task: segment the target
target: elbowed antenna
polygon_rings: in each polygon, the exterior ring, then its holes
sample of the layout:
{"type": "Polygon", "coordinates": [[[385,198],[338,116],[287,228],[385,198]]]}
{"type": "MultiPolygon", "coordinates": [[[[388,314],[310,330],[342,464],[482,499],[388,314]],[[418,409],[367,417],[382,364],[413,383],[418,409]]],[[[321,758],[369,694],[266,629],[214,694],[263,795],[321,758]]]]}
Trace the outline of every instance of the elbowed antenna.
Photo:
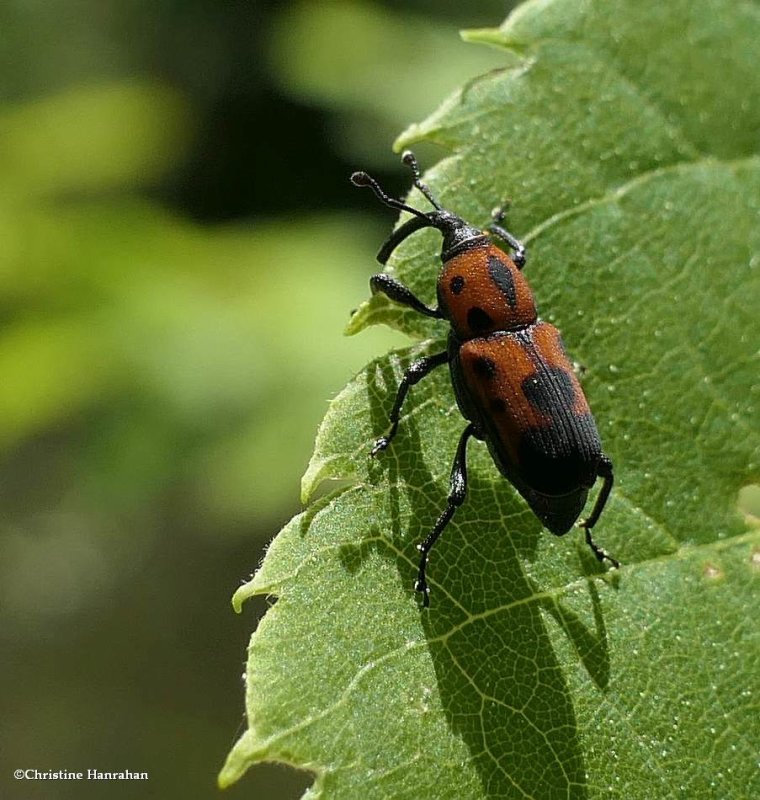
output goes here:
{"type": "Polygon", "coordinates": [[[428,217],[422,212],[406,204],[401,201],[391,197],[380,187],[376,180],[363,171],[357,171],[352,174],[350,178],[351,182],[356,186],[361,187],[370,187],[379,199],[387,206],[408,212],[428,222],[428,217]]]}
{"type": "MultiPolygon", "coordinates": [[[[391,207],[406,211],[420,217],[429,218],[425,213],[389,196],[379,185],[376,180],[363,171],[356,171],[351,176],[351,181],[355,186],[369,186],[382,202],[391,207]]],[[[442,207],[434,197],[430,188],[422,180],[418,163],[412,151],[407,150],[402,155],[402,162],[412,170],[414,185],[433,206],[436,211],[441,211],[442,207]]]]}
{"type": "Polygon", "coordinates": [[[418,163],[415,156],[412,151],[407,150],[402,155],[402,162],[412,170],[413,176],[413,183],[418,189],[434,207],[438,211],[442,210],[440,205],[434,198],[430,189],[421,179],[421,175],[418,163]]]}

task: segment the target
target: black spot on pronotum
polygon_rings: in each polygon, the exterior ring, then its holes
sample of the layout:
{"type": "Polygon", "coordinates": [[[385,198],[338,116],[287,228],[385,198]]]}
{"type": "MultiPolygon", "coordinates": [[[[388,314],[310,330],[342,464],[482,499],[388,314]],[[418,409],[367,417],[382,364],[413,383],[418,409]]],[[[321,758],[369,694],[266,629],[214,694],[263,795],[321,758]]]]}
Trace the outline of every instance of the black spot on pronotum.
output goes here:
{"type": "Polygon", "coordinates": [[[511,271],[504,262],[495,256],[489,256],[488,261],[488,268],[490,276],[509,304],[510,308],[515,309],[517,302],[516,290],[511,271]]]}
{"type": "Polygon", "coordinates": [[[473,366],[474,370],[477,375],[484,378],[491,379],[496,375],[497,371],[496,365],[494,361],[487,357],[482,356],[474,359],[473,366]]]}
{"type": "Polygon", "coordinates": [[[465,285],[465,279],[461,276],[454,276],[450,282],[450,286],[451,292],[455,295],[459,295],[463,289],[465,285]]]}
{"type": "Polygon", "coordinates": [[[573,408],[575,401],[575,391],[571,375],[564,369],[557,367],[546,366],[535,372],[524,379],[521,384],[523,393],[533,407],[547,416],[551,416],[554,409],[558,406],[566,408],[573,408]]]}
{"type": "Polygon", "coordinates": [[[484,332],[492,328],[494,323],[489,314],[477,305],[468,311],[467,317],[469,326],[474,333],[479,333],[484,332]]]}
{"type": "Polygon", "coordinates": [[[490,408],[492,412],[497,413],[502,413],[506,410],[507,406],[505,402],[502,398],[497,397],[491,400],[490,404],[490,408]]]}

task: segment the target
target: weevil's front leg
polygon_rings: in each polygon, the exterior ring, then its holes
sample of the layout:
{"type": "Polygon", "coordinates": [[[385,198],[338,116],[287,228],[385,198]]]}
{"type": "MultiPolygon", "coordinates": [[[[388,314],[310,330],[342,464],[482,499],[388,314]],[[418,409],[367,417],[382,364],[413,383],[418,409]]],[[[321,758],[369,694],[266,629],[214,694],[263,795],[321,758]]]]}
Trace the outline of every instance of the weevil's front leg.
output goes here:
{"type": "Polygon", "coordinates": [[[426,579],[426,570],[428,558],[428,554],[445,528],[449,523],[458,507],[464,502],[467,491],[466,449],[469,438],[476,434],[476,426],[471,422],[461,435],[452,467],[450,479],[450,488],[446,508],[440,516],[431,531],[422,543],[417,546],[421,556],[417,578],[414,585],[415,590],[423,594],[423,607],[429,607],[429,589],[426,579]]]}
{"type": "Polygon", "coordinates": [[[401,409],[410,387],[417,383],[435,368],[449,362],[448,352],[443,352],[430,356],[421,358],[413,362],[404,374],[398,389],[394,404],[389,419],[391,426],[389,432],[375,442],[370,454],[374,456],[381,451],[386,449],[397,432],[400,417],[401,409]]]}
{"type": "Polygon", "coordinates": [[[588,518],[579,523],[579,527],[584,529],[587,543],[599,561],[607,560],[616,568],[620,568],[620,563],[594,542],[590,532],[598,521],[609,497],[614,482],[613,467],[612,463],[608,457],[603,455],[597,469],[597,475],[603,479],[603,483],[591,514],[588,518]]]}
{"type": "Polygon", "coordinates": [[[493,213],[493,222],[487,229],[509,244],[513,251],[513,260],[518,269],[522,270],[527,260],[527,254],[525,245],[517,238],[498,223],[502,222],[505,218],[505,211],[501,208],[496,208],[493,213]]]}
{"type": "Polygon", "coordinates": [[[373,294],[382,293],[389,297],[393,301],[410,307],[422,314],[431,317],[439,319],[443,317],[439,309],[435,309],[428,306],[416,297],[406,286],[390,276],[384,273],[380,273],[370,277],[370,286],[373,294]]]}

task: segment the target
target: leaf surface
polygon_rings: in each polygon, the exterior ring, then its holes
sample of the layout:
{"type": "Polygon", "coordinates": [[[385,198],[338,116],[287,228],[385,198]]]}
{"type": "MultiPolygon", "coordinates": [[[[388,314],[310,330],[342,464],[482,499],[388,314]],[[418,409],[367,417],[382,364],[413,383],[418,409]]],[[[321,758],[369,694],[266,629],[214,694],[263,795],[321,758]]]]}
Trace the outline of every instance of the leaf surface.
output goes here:
{"type": "MultiPolygon", "coordinates": [[[[572,356],[586,368],[582,380],[617,474],[612,498],[594,535],[624,566],[618,573],[604,573],[575,531],[560,539],[548,535],[497,471],[482,444],[470,446],[470,495],[430,556],[431,609],[423,612],[411,590],[419,543],[445,505],[451,459],[463,424],[444,367],[412,389],[397,438],[381,458],[367,458],[372,441],[383,432],[402,371],[416,355],[440,351],[447,329],[376,296],[353,316],[351,333],[373,323],[390,324],[419,341],[372,363],[332,401],[302,486],[307,500],[326,479],[343,481],[342,489],[313,503],[278,535],[255,577],[236,594],[236,605],[255,593],[278,596],[251,640],[247,673],[248,730],[235,746],[219,779],[226,785],[256,761],[277,760],[315,771],[314,798],[586,798],[747,797],[760,795],[758,700],[760,533],[736,512],[737,492],[760,477],[758,352],[760,288],[760,81],[760,11],[756,4],[706,0],[663,3],[553,1],[523,4],[498,30],[469,32],[468,38],[508,49],[510,68],[471,81],[428,120],[404,133],[398,146],[433,140],[449,152],[425,177],[444,205],[476,224],[487,224],[491,208],[511,197],[509,227],[530,245],[527,269],[543,317],[559,326],[572,356]]],[[[440,238],[427,230],[400,246],[389,269],[428,303],[434,300],[440,238]]]]}

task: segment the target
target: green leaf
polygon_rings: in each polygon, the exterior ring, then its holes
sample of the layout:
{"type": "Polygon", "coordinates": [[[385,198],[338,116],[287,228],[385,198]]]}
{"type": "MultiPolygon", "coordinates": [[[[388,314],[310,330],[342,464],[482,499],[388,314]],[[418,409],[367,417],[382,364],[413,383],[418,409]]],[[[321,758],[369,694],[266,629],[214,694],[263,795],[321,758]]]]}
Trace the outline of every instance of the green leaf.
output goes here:
{"type": "MultiPolygon", "coordinates": [[[[378,459],[367,458],[372,440],[383,432],[402,371],[416,355],[440,350],[447,328],[375,297],[357,312],[350,331],[381,321],[424,341],[371,363],[329,406],[303,486],[306,499],[325,480],[349,482],[293,520],[274,541],[258,573],[235,595],[236,608],[254,593],[278,596],[251,640],[247,673],[248,728],[229,756],[219,780],[225,786],[258,761],[283,761],[317,774],[310,798],[760,797],[758,694],[760,532],[735,511],[739,489],[760,479],[758,351],[760,290],[760,81],[760,10],[756,4],[711,0],[627,3],[527,2],[499,30],[470,32],[468,38],[508,49],[510,68],[473,80],[429,119],[400,137],[399,148],[424,139],[442,144],[450,153],[425,176],[444,205],[477,224],[486,224],[491,208],[511,196],[509,227],[529,243],[528,274],[544,318],[558,325],[573,357],[587,368],[582,379],[618,478],[595,539],[624,563],[617,574],[600,569],[577,532],[558,539],[544,531],[480,446],[471,446],[469,496],[430,559],[431,609],[424,612],[411,590],[420,542],[444,506],[456,438],[464,426],[443,369],[413,388],[394,445],[378,459]]],[[[390,269],[424,299],[433,302],[440,239],[428,230],[400,247],[390,269]]]]}

